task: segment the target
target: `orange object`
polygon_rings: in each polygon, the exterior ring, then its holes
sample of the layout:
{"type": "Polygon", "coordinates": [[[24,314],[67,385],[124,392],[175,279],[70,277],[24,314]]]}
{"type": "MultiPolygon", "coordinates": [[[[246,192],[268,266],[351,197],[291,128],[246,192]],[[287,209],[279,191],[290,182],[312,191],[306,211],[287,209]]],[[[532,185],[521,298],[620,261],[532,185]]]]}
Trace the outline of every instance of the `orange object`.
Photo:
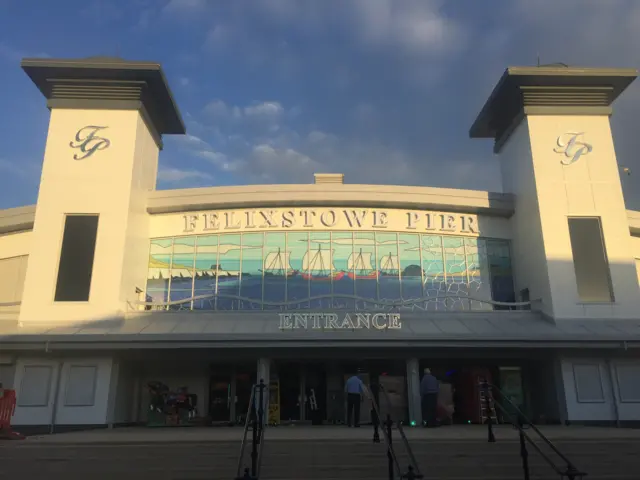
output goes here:
{"type": "Polygon", "coordinates": [[[12,431],[11,424],[11,419],[15,411],[16,401],[16,395],[15,390],[4,389],[0,389],[0,438],[9,439],[22,439],[25,437],[17,433],[12,431]]]}

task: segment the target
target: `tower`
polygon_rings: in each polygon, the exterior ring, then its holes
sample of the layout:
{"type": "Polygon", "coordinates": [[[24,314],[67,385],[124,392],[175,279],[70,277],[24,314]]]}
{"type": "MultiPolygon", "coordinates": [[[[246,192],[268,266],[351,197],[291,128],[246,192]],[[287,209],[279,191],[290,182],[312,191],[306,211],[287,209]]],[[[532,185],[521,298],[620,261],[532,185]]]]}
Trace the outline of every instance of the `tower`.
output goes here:
{"type": "Polygon", "coordinates": [[[21,66],[45,97],[51,113],[33,230],[33,243],[28,262],[20,319],[21,324],[71,322],[87,322],[122,317],[128,301],[137,299],[137,292],[145,287],[148,252],[148,219],[146,204],[148,192],[155,188],[159,154],[163,134],[185,134],[185,127],[159,64],[148,62],[131,62],[116,58],[94,57],[80,60],[24,59],[21,66]]]}
{"type": "Polygon", "coordinates": [[[533,307],[554,318],[637,318],[640,294],[631,246],[627,216],[609,121],[613,102],[637,76],[636,70],[543,66],[539,67],[511,67],[506,70],[470,130],[471,138],[494,138],[494,152],[499,154],[504,192],[515,194],[516,204],[512,220],[512,255],[515,269],[516,291],[531,299],[533,307]]]}

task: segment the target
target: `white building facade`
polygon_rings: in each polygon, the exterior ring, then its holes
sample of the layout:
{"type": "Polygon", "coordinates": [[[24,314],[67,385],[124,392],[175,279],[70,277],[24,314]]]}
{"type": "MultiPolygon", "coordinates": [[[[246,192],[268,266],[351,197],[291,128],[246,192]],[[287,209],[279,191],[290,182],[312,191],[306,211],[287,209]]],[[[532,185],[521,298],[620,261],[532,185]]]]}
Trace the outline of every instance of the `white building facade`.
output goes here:
{"type": "Polygon", "coordinates": [[[47,429],[145,423],[148,407],[147,382],[160,381],[174,389],[185,386],[198,396],[198,411],[210,423],[235,422],[246,409],[251,384],[262,378],[270,384],[278,421],[341,421],[344,416],[342,393],[345,376],[359,370],[372,381],[386,382],[394,415],[411,422],[421,422],[418,383],[425,366],[457,391],[455,421],[478,421],[477,379],[491,379],[536,421],[623,424],[640,421],[640,214],[625,207],[609,120],[613,102],[636,77],[634,70],[545,67],[508,68],[470,130],[472,138],[493,138],[501,164],[503,193],[453,189],[348,184],[340,174],[317,174],[313,183],[302,185],[256,185],[168,190],[155,190],[162,136],[186,132],[159,64],[105,58],[79,60],[25,59],[22,67],[45,97],[51,114],[37,205],[0,211],[0,382],[18,392],[13,425],[47,429]]]}

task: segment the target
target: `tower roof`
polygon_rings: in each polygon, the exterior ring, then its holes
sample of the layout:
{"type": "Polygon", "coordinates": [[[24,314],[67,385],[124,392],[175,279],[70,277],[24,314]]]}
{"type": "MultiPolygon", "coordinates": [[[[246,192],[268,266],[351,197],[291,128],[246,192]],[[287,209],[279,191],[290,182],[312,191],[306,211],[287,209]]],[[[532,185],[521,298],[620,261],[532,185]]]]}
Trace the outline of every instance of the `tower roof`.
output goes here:
{"type": "Polygon", "coordinates": [[[98,56],[78,59],[24,58],[21,63],[23,69],[46,98],[50,108],[60,107],[73,108],[125,108],[137,102],[142,104],[158,134],[185,134],[185,126],[160,64],[152,62],[130,61],[115,57],[98,56]]]}

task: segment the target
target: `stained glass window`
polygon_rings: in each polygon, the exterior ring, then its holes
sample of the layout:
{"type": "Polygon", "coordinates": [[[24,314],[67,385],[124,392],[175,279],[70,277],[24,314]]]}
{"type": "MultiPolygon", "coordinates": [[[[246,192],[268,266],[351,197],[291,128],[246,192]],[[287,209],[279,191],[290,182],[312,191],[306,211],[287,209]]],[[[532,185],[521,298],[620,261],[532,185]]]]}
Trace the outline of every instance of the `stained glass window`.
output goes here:
{"type": "MultiPolygon", "coordinates": [[[[242,264],[240,280],[240,291],[239,295],[243,298],[240,302],[239,309],[261,309],[263,293],[263,273],[264,269],[263,262],[263,258],[265,259],[264,263],[267,263],[268,255],[263,254],[264,233],[250,233],[242,235],[241,241],[242,245],[242,264]],[[245,299],[250,299],[254,301],[243,300],[245,299]]],[[[278,266],[271,262],[269,265],[272,271],[278,266]]]]}
{"type": "Polygon", "coordinates": [[[309,247],[303,258],[303,269],[308,270],[305,274],[310,281],[310,294],[311,298],[320,297],[310,302],[310,308],[331,308],[331,301],[330,297],[332,288],[332,276],[338,274],[333,263],[333,252],[331,246],[330,232],[310,232],[309,247]]]}
{"type": "Polygon", "coordinates": [[[217,282],[217,290],[219,295],[216,308],[219,310],[236,310],[238,307],[238,302],[236,298],[239,294],[240,276],[242,245],[241,247],[241,234],[222,234],[219,239],[219,260],[217,282]]]}
{"type": "Polygon", "coordinates": [[[464,242],[464,238],[460,237],[443,237],[443,242],[445,265],[445,271],[446,293],[451,296],[444,301],[449,310],[462,310],[470,308],[467,300],[462,298],[468,294],[468,284],[464,242]],[[456,298],[452,295],[460,295],[456,298]]]}
{"type": "Polygon", "coordinates": [[[376,233],[377,252],[379,268],[379,299],[384,300],[392,301],[400,298],[400,277],[398,251],[398,235],[395,233],[376,233]]]}
{"type": "MultiPolygon", "coordinates": [[[[264,278],[264,298],[266,302],[281,303],[286,302],[286,292],[288,276],[294,271],[290,265],[290,258],[286,244],[286,234],[282,232],[278,233],[273,233],[266,233],[265,237],[264,260],[263,264],[264,278]]],[[[265,305],[265,309],[281,309],[276,305],[265,305]]]]}
{"type": "MultiPolygon", "coordinates": [[[[378,269],[376,240],[373,232],[355,232],[354,236],[352,265],[347,273],[355,277],[355,293],[357,297],[373,300],[378,298],[378,269]]],[[[364,300],[358,302],[358,307],[363,309],[372,308],[373,303],[364,300]]]]}
{"type": "Polygon", "coordinates": [[[444,254],[442,245],[443,241],[442,236],[430,235],[421,235],[422,259],[422,266],[424,278],[424,295],[427,299],[424,306],[428,310],[443,310],[447,308],[443,299],[437,298],[446,294],[445,272],[444,265],[444,254]]]}
{"type": "Polygon", "coordinates": [[[333,232],[331,235],[331,246],[333,254],[333,263],[336,270],[333,276],[332,282],[333,290],[333,301],[332,308],[354,308],[355,303],[353,299],[355,283],[353,276],[353,263],[354,259],[353,236],[353,232],[333,232]]]}
{"type": "MultiPolygon", "coordinates": [[[[171,266],[170,300],[173,302],[192,298],[195,254],[195,245],[196,237],[185,237],[174,239],[173,246],[173,252],[171,266]]],[[[171,309],[181,310],[191,308],[191,302],[171,305],[171,309]]]]}
{"type": "Polygon", "coordinates": [[[198,236],[196,240],[195,276],[194,283],[194,295],[195,299],[193,303],[194,309],[216,309],[216,299],[211,297],[205,298],[209,295],[217,293],[217,277],[219,273],[218,243],[219,239],[219,235],[208,235],[206,236],[198,236]]]}
{"type": "Polygon", "coordinates": [[[423,297],[422,286],[422,274],[420,238],[418,234],[399,234],[399,257],[401,284],[401,298],[404,300],[417,300],[423,297]]]}
{"type": "Polygon", "coordinates": [[[173,239],[157,239],[151,240],[148,270],[147,291],[148,301],[153,302],[165,302],[169,301],[169,289],[171,273],[171,264],[173,239]]]}
{"type": "Polygon", "coordinates": [[[289,258],[290,270],[287,280],[287,299],[291,302],[301,300],[300,303],[291,304],[291,308],[296,309],[304,309],[309,308],[310,285],[308,264],[304,264],[304,260],[309,247],[309,234],[305,232],[293,232],[287,234],[287,250],[289,258]]]}
{"type": "Polygon", "coordinates": [[[408,233],[377,232],[255,232],[190,236],[151,240],[146,294],[148,301],[162,303],[179,300],[187,301],[164,308],[225,310],[342,309],[373,310],[384,306],[380,301],[397,302],[396,307],[429,310],[487,310],[495,307],[485,301],[515,302],[509,245],[507,240],[408,233]]]}

